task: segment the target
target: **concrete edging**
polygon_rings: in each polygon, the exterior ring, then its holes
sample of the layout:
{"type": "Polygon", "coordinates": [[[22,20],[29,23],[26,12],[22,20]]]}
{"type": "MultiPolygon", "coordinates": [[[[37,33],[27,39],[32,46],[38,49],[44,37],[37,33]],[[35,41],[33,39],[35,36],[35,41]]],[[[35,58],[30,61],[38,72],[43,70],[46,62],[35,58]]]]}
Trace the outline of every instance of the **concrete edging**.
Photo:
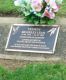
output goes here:
{"type": "MultiPolygon", "coordinates": [[[[0,17],[0,24],[6,23],[7,24],[12,24],[21,23],[19,24],[24,23],[25,23],[23,18],[17,17],[0,17]]],[[[57,23],[55,24],[58,24],[63,25],[61,24],[66,25],[66,18],[62,17],[60,18],[59,16],[57,19],[57,23]]]]}
{"type": "Polygon", "coordinates": [[[4,24],[2,23],[7,24],[11,24],[20,23],[24,23],[23,18],[11,17],[0,17],[0,24],[4,24]]]}
{"type": "Polygon", "coordinates": [[[22,56],[12,55],[0,54],[0,58],[2,59],[6,59],[17,60],[21,60],[34,61],[60,61],[62,59],[59,57],[53,57],[49,58],[39,57],[32,57],[22,56]]]}

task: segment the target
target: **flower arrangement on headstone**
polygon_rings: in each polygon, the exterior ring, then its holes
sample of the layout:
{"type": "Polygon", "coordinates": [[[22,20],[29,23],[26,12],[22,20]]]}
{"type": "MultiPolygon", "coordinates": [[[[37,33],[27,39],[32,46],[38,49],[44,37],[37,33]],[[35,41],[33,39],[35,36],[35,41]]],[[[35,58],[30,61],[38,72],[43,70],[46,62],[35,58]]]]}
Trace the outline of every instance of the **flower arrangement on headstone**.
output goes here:
{"type": "Polygon", "coordinates": [[[51,24],[55,22],[56,20],[55,21],[55,16],[58,11],[60,7],[60,5],[61,5],[63,0],[15,0],[14,2],[15,6],[19,6],[20,8],[20,9],[25,16],[25,20],[28,22],[35,24],[43,24],[41,23],[46,24],[51,24]]]}
{"type": "Polygon", "coordinates": [[[5,50],[10,51],[28,52],[41,53],[52,53],[50,54],[54,53],[56,44],[59,31],[59,27],[60,29],[59,25],[52,25],[55,21],[55,16],[59,9],[61,4],[62,4],[62,0],[15,0],[14,2],[15,6],[21,7],[20,8],[21,14],[24,14],[25,18],[26,21],[30,23],[33,23],[31,24],[16,24],[12,25],[11,29],[10,30],[10,31],[6,45],[5,50]],[[48,24],[46,25],[41,25],[43,24],[48,24]]]}

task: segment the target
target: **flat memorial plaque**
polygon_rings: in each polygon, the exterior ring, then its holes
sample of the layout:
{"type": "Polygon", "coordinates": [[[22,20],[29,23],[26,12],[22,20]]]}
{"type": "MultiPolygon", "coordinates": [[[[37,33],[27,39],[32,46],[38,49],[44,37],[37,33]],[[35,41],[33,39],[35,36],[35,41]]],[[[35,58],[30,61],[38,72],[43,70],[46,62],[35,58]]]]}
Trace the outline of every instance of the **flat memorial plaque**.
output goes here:
{"type": "Polygon", "coordinates": [[[50,54],[54,53],[56,45],[58,35],[59,31],[59,26],[57,25],[50,26],[42,25],[40,26],[36,25],[38,26],[33,25],[23,24],[16,24],[12,25],[12,26],[10,30],[6,45],[5,50],[8,51],[15,51],[24,52],[28,52],[43,53],[52,53],[50,54]]]}

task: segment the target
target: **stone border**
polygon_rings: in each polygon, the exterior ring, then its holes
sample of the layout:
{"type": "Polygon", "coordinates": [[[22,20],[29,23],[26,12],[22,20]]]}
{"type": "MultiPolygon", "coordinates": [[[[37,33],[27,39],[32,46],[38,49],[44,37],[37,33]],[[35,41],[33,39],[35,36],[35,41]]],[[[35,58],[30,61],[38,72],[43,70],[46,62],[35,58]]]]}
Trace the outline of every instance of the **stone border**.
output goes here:
{"type": "Polygon", "coordinates": [[[11,17],[0,17],[0,24],[4,24],[2,23],[7,24],[13,24],[20,23],[24,23],[24,22],[23,18],[11,17]]]}
{"type": "MultiPolygon", "coordinates": [[[[17,17],[0,17],[0,24],[4,24],[2,23],[9,24],[16,24],[25,23],[23,18],[17,17]]],[[[63,17],[59,18],[61,17],[57,17],[57,19],[55,20],[57,20],[56,24],[58,24],[63,25],[61,24],[66,25],[66,18],[63,17]]]]}
{"type": "MultiPolygon", "coordinates": [[[[22,60],[35,61],[59,61],[63,59],[60,57],[56,57],[58,56],[54,57],[47,58],[43,57],[36,57],[24,56],[10,55],[4,54],[0,54],[0,58],[2,59],[6,59],[17,60],[22,60]]],[[[8,25],[15,24],[17,23],[18,24],[24,23],[24,22],[22,18],[10,17],[0,17],[0,24],[8,24],[6,25],[10,24],[8,25]]],[[[61,18],[63,17],[57,19],[57,23],[55,24],[66,25],[66,18],[61,18]]]]}
{"type": "Polygon", "coordinates": [[[4,59],[17,60],[21,60],[34,61],[60,61],[62,59],[59,57],[53,57],[49,58],[39,57],[32,57],[22,56],[12,55],[0,54],[0,58],[3,59],[4,59]]]}

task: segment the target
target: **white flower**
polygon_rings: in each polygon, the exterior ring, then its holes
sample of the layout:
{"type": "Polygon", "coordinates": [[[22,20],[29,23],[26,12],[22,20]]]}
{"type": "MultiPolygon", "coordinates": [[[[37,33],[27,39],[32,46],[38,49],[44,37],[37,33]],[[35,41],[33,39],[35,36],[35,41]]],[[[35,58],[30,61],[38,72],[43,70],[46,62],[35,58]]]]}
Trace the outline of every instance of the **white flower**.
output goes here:
{"type": "Polygon", "coordinates": [[[15,6],[20,6],[20,5],[22,2],[22,0],[15,0],[14,2],[15,6]]]}
{"type": "Polygon", "coordinates": [[[40,12],[41,11],[43,7],[42,0],[32,0],[31,2],[31,6],[33,10],[33,11],[40,12]]]}

